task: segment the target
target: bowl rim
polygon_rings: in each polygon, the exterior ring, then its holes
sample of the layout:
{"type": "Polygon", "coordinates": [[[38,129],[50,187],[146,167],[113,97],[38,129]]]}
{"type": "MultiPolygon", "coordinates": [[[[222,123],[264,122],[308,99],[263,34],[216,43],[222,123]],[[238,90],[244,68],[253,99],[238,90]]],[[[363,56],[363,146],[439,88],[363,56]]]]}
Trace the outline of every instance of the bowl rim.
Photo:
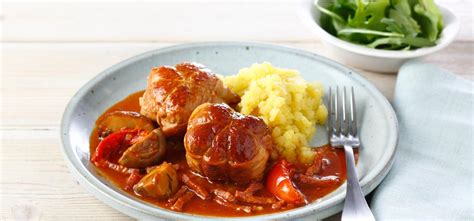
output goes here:
{"type": "MultiPolygon", "coordinates": [[[[389,145],[385,153],[374,166],[360,181],[364,193],[368,194],[378,185],[387,174],[393,164],[397,148],[398,150],[399,127],[397,118],[394,109],[386,98],[372,83],[356,72],[347,67],[325,57],[303,50],[274,44],[251,42],[221,42],[205,42],[181,44],[152,50],[129,58],[114,65],[103,71],[90,80],[75,93],[67,105],[63,114],[59,131],[62,145],[61,149],[66,160],[67,164],[73,175],[79,182],[97,198],[101,200],[105,203],[117,209],[119,206],[127,208],[130,211],[118,210],[131,216],[135,216],[137,214],[151,216],[158,218],[163,216],[167,218],[176,219],[219,220],[240,220],[281,219],[296,218],[306,216],[312,213],[325,211],[341,203],[345,197],[345,191],[337,194],[325,201],[318,204],[311,203],[303,207],[299,207],[291,210],[268,214],[242,217],[220,217],[176,212],[144,203],[137,199],[134,199],[117,192],[99,180],[82,164],[70,142],[70,137],[68,131],[71,124],[71,119],[74,114],[73,110],[78,106],[80,99],[88,93],[92,87],[102,80],[110,76],[117,70],[133,63],[139,60],[149,58],[150,56],[176,50],[181,50],[190,48],[224,46],[246,46],[269,49],[291,53],[306,57],[316,58],[352,77],[368,89],[377,101],[381,102],[382,108],[390,117],[389,121],[393,127],[390,133],[387,141],[389,145]]],[[[340,187],[345,188],[346,184],[344,184],[340,187]]]]}
{"type": "Polygon", "coordinates": [[[319,0],[301,0],[298,12],[300,19],[311,32],[317,36],[319,36],[322,41],[327,42],[337,47],[351,52],[357,54],[359,54],[371,57],[394,58],[404,59],[420,57],[426,55],[431,54],[447,47],[450,43],[454,41],[460,29],[460,21],[456,15],[449,9],[437,4],[443,15],[443,19],[444,25],[443,30],[435,46],[416,49],[407,51],[393,50],[375,49],[345,41],[334,36],[327,32],[313,19],[312,14],[313,6],[315,2],[319,2],[319,0]],[[447,33],[446,30],[450,30],[447,33]]]}

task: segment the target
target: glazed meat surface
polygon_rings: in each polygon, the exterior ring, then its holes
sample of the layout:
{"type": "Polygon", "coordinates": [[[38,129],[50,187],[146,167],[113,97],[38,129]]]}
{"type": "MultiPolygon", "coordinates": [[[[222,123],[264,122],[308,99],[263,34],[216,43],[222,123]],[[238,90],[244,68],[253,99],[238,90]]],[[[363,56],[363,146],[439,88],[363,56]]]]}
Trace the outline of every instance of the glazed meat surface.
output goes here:
{"type": "Polygon", "coordinates": [[[152,69],[148,77],[147,87],[144,95],[140,98],[141,114],[157,121],[161,127],[165,136],[178,136],[183,135],[186,131],[188,120],[193,110],[201,104],[208,102],[213,103],[228,103],[230,104],[239,102],[240,98],[226,87],[222,81],[213,73],[202,65],[195,63],[180,63],[174,67],[166,66],[156,67],[152,69]]]}
{"type": "Polygon", "coordinates": [[[189,166],[192,170],[201,174],[207,177],[211,180],[226,181],[231,181],[243,183],[260,180],[262,177],[270,154],[273,148],[273,144],[270,130],[262,119],[252,116],[246,116],[235,111],[226,104],[217,104],[205,103],[196,108],[190,117],[187,129],[184,139],[184,144],[186,151],[186,159],[189,166]]]}

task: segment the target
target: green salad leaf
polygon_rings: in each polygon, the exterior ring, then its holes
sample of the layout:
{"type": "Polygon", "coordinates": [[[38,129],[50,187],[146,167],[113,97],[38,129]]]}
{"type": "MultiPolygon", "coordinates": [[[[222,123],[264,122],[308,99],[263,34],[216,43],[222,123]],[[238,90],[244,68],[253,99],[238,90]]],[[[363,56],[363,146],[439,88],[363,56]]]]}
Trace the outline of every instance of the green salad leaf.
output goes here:
{"type": "Polygon", "coordinates": [[[384,31],[386,26],[385,24],[381,22],[381,19],[385,17],[385,10],[390,3],[389,0],[380,0],[372,2],[366,3],[362,0],[357,0],[357,8],[353,17],[349,17],[347,24],[351,27],[368,29],[376,31],[384,31]]]}
{"type": "Polygon", "coordinates": [[[393,32],[401,33],[408,37],[416,37],[421,32],[420,27],[417,22],[417,21],[412,18],[410,6],[407,0],[392,0],[392,4],[393,8],[389,9],[388,18],[383,18],[382,21],[383,23],[387,24],[387,30],[393,32]]]}
{"type": "Polygon", "coordinates": [[[436,44],[424,38],[416,37],[406,37],[402,38],[396,37],[389,37],[387,38],[380,38],[369,44],[367,46],[371,48],[376,48],[381,45],[395,45],[398,49],[398,45],[408,45],[407,47],[411,48],[412,47],[418,47],[416,48],[433,46],[436,44]]]}
{"type": "Polygon", "coordinates": [[[415,17],[420,24],[423,31],[421,35],[434,42],[439,36],[443,27],[443,20],[442,15],[440,11],[433,1],[434,0],[419,0],[418,3],[414,7],[415,14],[419,15],[415,17]]]}
{"type": "Polygon", "coordinates": [[[322,13],[321,20],[321,25],[325,30],[343,40],[373,48],[393,50],[409,50],[424,47],[434,46],[443,28],[443,19],[440,11],[432,0],[331,0],[332,2],[324,7],[316,4],[316,8],[322,13]]]}

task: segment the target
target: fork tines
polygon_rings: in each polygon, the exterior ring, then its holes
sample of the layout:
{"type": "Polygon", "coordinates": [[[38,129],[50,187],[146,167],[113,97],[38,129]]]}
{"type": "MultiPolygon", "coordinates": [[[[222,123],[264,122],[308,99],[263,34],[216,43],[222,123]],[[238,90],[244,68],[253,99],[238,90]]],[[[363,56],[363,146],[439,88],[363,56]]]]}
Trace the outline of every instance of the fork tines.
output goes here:
{"type": "Polygon", "coordinates": [[[344,85],[342,96],[339,91],[339,87],[337,85],[334,93],[332,86],[329,89],[329,105],[328,109],[329,115],[328,124],[329,140],[332,146],[338,146],[349,145],[355,147],[359,147],[358,131],[356,115],[356,111],[354,93],[354,89],[352,86],[349,97],[348,99],[347,94],[346,88],[344,85]]]}

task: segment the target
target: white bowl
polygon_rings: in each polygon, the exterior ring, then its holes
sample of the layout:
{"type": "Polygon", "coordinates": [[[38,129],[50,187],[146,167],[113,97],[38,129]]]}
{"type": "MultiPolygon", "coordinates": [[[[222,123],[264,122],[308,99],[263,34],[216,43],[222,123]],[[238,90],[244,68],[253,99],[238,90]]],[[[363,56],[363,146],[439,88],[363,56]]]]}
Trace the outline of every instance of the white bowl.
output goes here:
{"type": "Polygon", "coordinates": [[[319,0],[302,0],[299,14],[305,24],[309,27],[311,31],[318,35],[322,41],[326,46],[331,54],[330,57],[342,63],[358,68],[377,72],[392,73],[397,72],[402,64],[411,59],[423,57],[438,51],[448,46],[454,40],[460,29],[460,21],[453,13],[444,7],[438,6],[443,14],[444,27],[440,37],[437,41],[436,45],[432,47],[427,47],[409,51],[394,51],[379,49],[374,49],[344,41],[326,32],[320,25],[320,11],[314,6],[313,2],[319,2],[319,0]]]}

